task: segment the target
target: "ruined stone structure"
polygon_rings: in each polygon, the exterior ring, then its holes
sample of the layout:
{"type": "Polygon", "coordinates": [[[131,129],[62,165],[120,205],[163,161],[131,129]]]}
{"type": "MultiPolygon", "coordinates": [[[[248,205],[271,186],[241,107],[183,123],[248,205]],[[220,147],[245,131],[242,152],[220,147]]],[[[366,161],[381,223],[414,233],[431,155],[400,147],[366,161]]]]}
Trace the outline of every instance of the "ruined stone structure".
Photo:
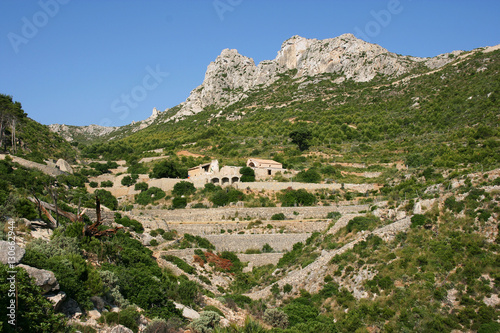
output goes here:
{"type": "Polygon", "coordinates": [[[219,165],[218,160],[213,160],[209,163],[204,164],[188,169],[188,175],[189,179],[194,183],[196,187],[203,187],[207,183],[211,183],[222,186],[227,185],[231,185],[240,181],[241,176],[239,171],[241,167],[231,166],[225,166],[219,169],[219,165]]]}

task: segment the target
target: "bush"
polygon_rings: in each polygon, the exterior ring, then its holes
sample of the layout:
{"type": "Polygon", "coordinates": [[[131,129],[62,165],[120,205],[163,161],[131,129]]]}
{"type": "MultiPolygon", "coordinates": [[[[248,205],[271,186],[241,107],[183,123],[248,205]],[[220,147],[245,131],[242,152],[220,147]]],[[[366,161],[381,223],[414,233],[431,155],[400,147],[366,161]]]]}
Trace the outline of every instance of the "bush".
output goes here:
{"type": "Polygon", "coordinates": [[[134,187],[134,190],[139,191],[144,191],[148,190],[149,186],[148,184],[144,182],[139,182],[141,183],[136,183],[134,187]]]}
{"type": "Polygon", "coordinates": [[[266,323],[272,326],[278,328],[285,329],[289,326],[288,316],[286,313],[280,310],[273,308],[265,310],[263,319],[266,323]]]}
{"type": "Polygon", "coordinates": [[[110,180],[105,181],[101,182],[101,187],[111,187],[113,186],[113,182],[110,180]]]}
{"type": "Polygon", "coordinates": [[[89,184],[90,187],[92,188],[96,188],[98,187],[98,183],[94,181],[91,181],[89,184]]]}
{"type": "Polygon", "coordinates": [[[284,214],[285,213],[277,213],[272,215],[271,220],[285,220],[286,218],[284,214]]]}
{"type": "Polygon", "coordinates": [[[465,204],[461,201],[456,201],[455,197],[453,196],[449,196],[445,201],[445,207],[454,212],[457,213],[461,212],[465,207],[465,204]]]}
{"type": "Polygon", "coordinates": [[[240,169],[240,174],[243,176],[240,178],[241,182],[254,182],[255,180],[255,173],[253,169],[249,167],[244,167],[240,169]]]}
{"type": "Polygon", "coordinates": [[[115,222],[120,224],[126,227],[128,227],[134,231],[138,233],[143,233],[144,229],[141,223],[135,219],[131,219],[127,216],[122,217],[121,214],[116,213],[118,214],[115,214],[115,222]]]}
{"type": "Polygon", "coordinates": [[[158,244],[157,240],[156,239],[152,239],[150,242],[150,245],[153,246],[157,246],[158,244]]]}
{"type": "Polygon", "coordinates": [[[310,206],[316,203],[316,198],[314,194],[310,193],[303,189],[297,190],[285,190],[280,199],[283,207],[293,207],[297,205],[302,206],[310,206]]]}
{"type": "Polygon", "coordinates": [[[117,199],[113,196],[111,192],[107,191],[108,190],[99,189],[94,192],[95,195],[100,198],[100,203],[106,207],[112,210],[116,210],[118,207],[118,203],[117,199]]]}
{"type": "Polygon", "coordinates": [[[376,216],[370,215],[366,215],[368,216],[359,216],[354,218],[349,221],[346,227],[346,228],[348,232],[355,231],[359,231],[368,230],[372,228],[376,225],[376,223],[380,221],[376,216]]]}
{"type": "Polygon", "coordinates": [[[200,313],[200,317],[196,319],[195,318],[189,326],[189,327],[193,328],[197,333],[206,333],[211,332],[220,321],[220,317],[218,313],[213,311],[204,311],[200,313]]]}
{"type": "Polygon", "coordinates": [[[188,174],[187,169],[180,166],[172,160],[164,160],[155,165],[152,172],[149,174],[150,178],[187,178],[188,174]]]}
{"type": "Polygon", "coordinates": [[[411,228],[417,228],[418,226],[422,226],[426,224],[428,221],[428,219],[423,215],[419,214],[415,214],[411,219],[411,228]]]}
{"type": "Polygon", "coordinates": [[[180,182],[175,184],[173,190],[172,189],[172,194],[177,196],[190,195],[194,194],[196,191],[196,187],[195,189],[194,184],[188,181],[182,181],[180,182]]]}
{"type": "Polygon", "coordinates": [[[197,271],[196,270],[195,268],[191,266],[183,260],[182,259],[172,255],[165,255],[161,258],[165,259],[165,260],[173,263],[178,267],[185,272],[189,274],[193,274],[197,271]]]}
{"type": "Polygon", "coordinates": [[[152,187],[147,190],[140,193],[135,196],[135,199],[138,204],[145,205],[152,203],[165,197],[165,192],[159,188],[155,187],[152,187]]]}
{"type": "Polygon", "coordinates": [[[313,169],[310,169],[306,171],[305,170],[301,171],[296,175],[295,180],[299,182],[312,183],[319,183],[321,180],[321,176],[317,171],[313,169]]]}
{"type": "Polygon", "coordinates": [[[270,253],[274,251],[274,249],[267,243],[263,245],[262,250],[263,253],[270,253]]]}
{"type": "Polygon", "coordinates": [[[138,178],[138,175],[133,175],[129,176],[127,175],[121,180],[121,184],[128,187],[135,184],[138,178]]]}
{"type": "Polygon", "coordinates": [[[186,198],[178,197],[174,197],[172,201],[172,208],[177,209],[185,208],[187,205],[187,200],[186,198]]]}

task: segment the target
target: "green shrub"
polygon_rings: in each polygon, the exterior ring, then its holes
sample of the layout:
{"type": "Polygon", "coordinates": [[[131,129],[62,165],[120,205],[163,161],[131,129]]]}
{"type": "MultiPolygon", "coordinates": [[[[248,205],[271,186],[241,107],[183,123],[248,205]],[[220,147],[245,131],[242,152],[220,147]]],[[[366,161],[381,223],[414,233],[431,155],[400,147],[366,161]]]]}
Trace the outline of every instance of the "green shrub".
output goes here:
{"type": "Polygon", "coordinates": [[[182,259],[172,255],[165,255],[161,257],[166,260],[173,263],[178,267],[185,272],[189,274],[193,274],[197,271],[196,270],[195,268],[191,266],[183,260],[182,259]]]}
{"type": "Polygon", "coordinates": [[[313,169],[312,169],[301,171],[296,175],[295,180],[299,182],[312,183],[319,183],[321,180],[321,176],[317,171],[313,169]]]}
{"type": "Polygon", "coordinates": [[[274,249],[267,243],[263,245],[262,252],[265,253],[270,253],[274,251],[274,249]]]}
{"type": "Polygon", "coordinates": [[[200,313],[200,317],[196,319],[193,320],[189,326],[190,327],[196,331],[194,332],[201,333],[206,333],[211,332],[220,321],[220,317],[218,313],[213,311],[204,311],[200,313]]]}
{"type": "Polygon", "coordinates": [[[113,186],[113,182],[110,180],[105,181],[101,182],[101,187],[111,187],[113,186]]]}
{"type": "Polygon", "coordinates": [[[118,203],[117,199],[113,196],[111,192],[107,191],[108,190],[99,189],[94,192],[95,195],[99,197],[100,201],[101,204],[108,208],[112,210],[116,210],[118,207],[118,203]]]}
{"type": "Polygon", "coordinates": [[[135,199],[137,203],[143,205],[147,205],[161,199],[165,197],[165,192],[159,188],[155,187],[152,187],[140,193],[135,196],[135,199]]]}
{"type": "Polygon", "coordinates": [[[150,245],[153,246],[157,246],[158,244],[157,240],[156,239],[152,239],[150,242],[150,245]]]}
{"type": "Polygon", "coordinates": [[[286,218],[284,214],[285,213],[276,213],[271,216],[271,220],[285,220],[286,218]]]}
{"type": "Polygon", "coordinates": [[[357,231],[369,230],[375,226],[380,220],[380,219],[373,215],[368,215],[366,216],[359,216],[354,218],[349,221],[346,227],[346,228],[348,232],[357,231]]]}
{"type": "Polygon", "coordinates": [[[288,315],[284,312],[278,309],[272,308],[265,310],[263,320],[268,324],[272,326],[278,328],[285,329],[287,328],[289,324],[288,315]]]}
{"type": "Polygon", "coordinates": [[[172,201],[172,208],[177,209],[181,209],[186,207],[187,205],[187,199],[182,197],[174,197],[172,201]]]}
{"type": "Polygon", "coordinates": [[[255,180],[255,173],[253,169],[249,167],[243,167],[240,169],[240,173],[242,176],[240,179],[241,182],[254,182],[255,180]]]}
{"type": "Polygon", "coordinates": [[[422,226],[426,224],[428,221],[427,217],[423,215],[419,214],[415,214],[411,219],[411,228],[417,228],[418,226],[422,226]]]}
{"type": "Polygon", "coordinates": [[[314,194],[310,193],[303,189],[295,190],[291,189],[287,189],[281,194],[280,199],[283,207],[304,206],[310,206],[316,203],[316,197],[314,194]]]}
{"type": "Polygon", "coordinates": [[[188,196],[194,194],[196,191],[196,187],[195,189],[194,184],[188,181],[179,181],[181,182],[175,184],[173,190],[172,189],[172,194],[176,196],[181,196],[186,195],[188,196]]]}
{"type": "Polygon", "coordinates": [[[98,187],[98,183],[94,181],[91,181],[89,184],[90,187],[92,188],[96,188],[98,187]]]}
{"type": "Polygon", "coordinates": [[[149,186],[148,184],[144,182],[139,182],[141,183],[136,183],[134,187],[134,190],[139,191],[144,191],[148,190],[149,186]]]}
{"type": "Polygon", "coordinates": [[[144,229],[141,223],[135,219],[131,219],[127,216],[122,217],[121,214],[117,213],[115,215],[115,222],[129,228],[138,233],[143,233],[144,229]]]}
{"type": "Polygon", "coordinates": [[[204,307],[203,311],[211,311],[215,312],[222,317],[225,317],[222,311],[218,308],[212,305],[208,305],[204,307]]]}

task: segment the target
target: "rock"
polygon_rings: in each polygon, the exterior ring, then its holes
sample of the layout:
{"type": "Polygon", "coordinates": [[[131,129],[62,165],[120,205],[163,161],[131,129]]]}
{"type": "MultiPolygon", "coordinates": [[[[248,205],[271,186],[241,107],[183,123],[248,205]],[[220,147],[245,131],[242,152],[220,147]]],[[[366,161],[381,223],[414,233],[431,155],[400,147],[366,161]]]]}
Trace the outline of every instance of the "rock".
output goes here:
{"type": "Polygon", "coordinates": [[[200,314],[196,311],[179,303],[174,302],[175,307],[178,309],[182,310],[182,314],[185,318],[192,319],[190,320],[196,319],[200,317],[200,314]]]}
{"type": "Polygon", "coordinates": [[[106,302],[101,297],[97,296],[93,296],[90,298],[95,308],[100,312],[101,312],[104,310],[106,302]]]}
{"type": "Polygon", "coordinates": [[[66,293],[62,291],[61,291],[56,294],[46,294],[45,297],[54,304],[53,307],[55,311],[59,311],[59,309],[64,301],[66,300],[66,293]]]}
{"type": "Polygon", "coordinates": [[[66,172],[72,174],[73,174],[73,170],[69,163],[63,159],[59,159],[56,164],[56,167],[60,169],[61,171],[66,172]]]}
{"type": "Polygon", "coordinates": [[[416,202],[413,209],[413,214],[422,214],[422,207],[420,202],[416,202]]]}
{"type": "Polygon", "coordinates": [[[80,318],[82,315],[82,311],[79,306],[77,302],[71,298],[69,298],[64,302],[62,303],[61,308],[61,312],[65,314],[67,317],[74,318],[80,318]]]}
{"type": "Polygon", "coordinates": [[[100,318],[101,316],[101,314],[98,310],[94,309],[89,311],[88,312],[87,314],[90,319],[92,319],[96,320],[100,318]]]}
{"type": "Polygon", "coordinates": [[[53,272],[46,270],[35,268],[21,263],[18,267],[20,267],[26,270],[29,276],[35,279],[35,283],[42,288],[42,294],[45,294],[51,291],[59,290],[59,285],[55,276],[53,272]]]}
{"type": "Polygon", "coordinates": [[[114,327],[108,332],[111,333],[132,333],[134,332],[130,329],[122,325],[119,325],[114,327]]]}
{"type": "Polygon", "coordinates": [[[13,264],[17,265],[21,261],[24,256],[26,250],[20,247],[16,244],[11,245],[9,242],[5,241],[0,241],[0,261],[4,264],[13,264]]]}

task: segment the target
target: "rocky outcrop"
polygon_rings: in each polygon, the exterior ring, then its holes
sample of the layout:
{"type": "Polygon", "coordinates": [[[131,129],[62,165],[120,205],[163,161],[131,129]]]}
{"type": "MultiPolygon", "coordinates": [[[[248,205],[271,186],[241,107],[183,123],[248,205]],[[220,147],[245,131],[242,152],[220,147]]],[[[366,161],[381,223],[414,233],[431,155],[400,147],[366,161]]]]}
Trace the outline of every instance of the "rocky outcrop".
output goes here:
{"type": "Polygon", "coordinates": [[[0,262],[3,264],[12,264],[17,265],[22,259],[25,253],[25,249],[24,249],[20,247],[16,244],[10,244],[9,242],[5,241],[0,241],[0,262]]]}
{"type": "Polygon", "coordinates": [[[55,311],[59,311],[60,308],[62,304],[66,299],[66,293],[62,291],[61,291],[56,294],[50,293],[52,294],[46,294],[45,297],[50,301],[53,303],[53,307],[55,311]]]}
{"type": "Polygon", "coordinates": [[[266,86],[272,84],[284,73],[292,70],[295,78],[304,78],[326,73],[331,73],[339,75],[335,82],[340,82],[349,79],[359,82],[371,81],[376,75],[397,76],[407,73],[422,62],[431,69],[443,66],[452,61],[454,56],[461,53],[457,51],[451,55],[445,54],[432,59],[397,55],[378,45],[369,43],[357,38],[351,34],[345,34],[335,38],[322,40],[304,38],[299,36],[294,36],[283,43],[275,59],[263,61],[256,66],[253,60],[240,54],[235,49],[226,49],[208,66],[203,83],[191,92],[187,100],[182,104],[179,112],[170,118],[170,120],[181,119],[187,116],[201,112],[205,107],[212,105],[223,106],[231,104],[246,97],[250,90],[261,85],[266,86]]]}
{"type": "Polygon", "coordinates": [[[56,167],[60,170],[67,173],[73,173],[73,170],[69,163],[63,159],[59,159],[56,164],[56,167]]]}
{"type": "Polygon", "coordinates": [[[41,269],[36,268],[22,264],[17,266],[25,269],[30,277],[34,279],[37,286],[41,287],[43,295],[51,291],[59,290],[59,285],[55,276],[53,272],[41,269]]]}
{"type": "Polygon", "coordinates": [[[70,141],[74,141],[76,136],[83,136],[90,139],[97,138],[108,134],[114,131],[120,127],[114,127],[102,126],[93,124],[88,126],[74,126],[62,124],[49,124],[49,129],[53,132],[57,133],[62,136],[65,140],[70,141]]]}

